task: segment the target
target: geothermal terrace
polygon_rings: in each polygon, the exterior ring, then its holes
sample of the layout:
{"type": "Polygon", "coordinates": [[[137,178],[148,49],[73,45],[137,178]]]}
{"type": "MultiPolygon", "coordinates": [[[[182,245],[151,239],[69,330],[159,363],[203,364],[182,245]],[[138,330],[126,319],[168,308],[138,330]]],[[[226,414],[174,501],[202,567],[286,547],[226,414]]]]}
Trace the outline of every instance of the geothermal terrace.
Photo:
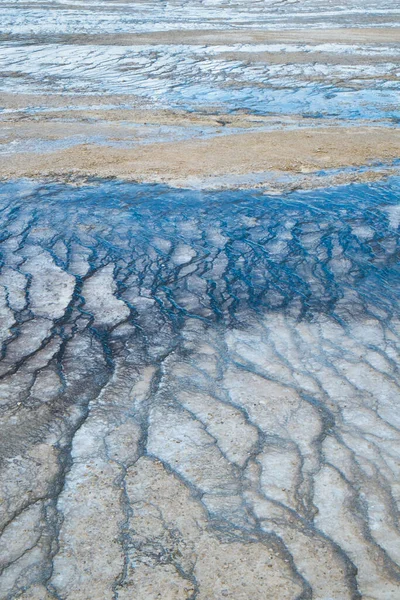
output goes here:
{"type": "Polygon", "coordinates": [[[0,600],[400,600],[400,385],[399,362],[400,316],[400,133],[400,3],[396,0],[184,0],[158,1],[2,0],[0,40],[0,531],[0,600]]]}

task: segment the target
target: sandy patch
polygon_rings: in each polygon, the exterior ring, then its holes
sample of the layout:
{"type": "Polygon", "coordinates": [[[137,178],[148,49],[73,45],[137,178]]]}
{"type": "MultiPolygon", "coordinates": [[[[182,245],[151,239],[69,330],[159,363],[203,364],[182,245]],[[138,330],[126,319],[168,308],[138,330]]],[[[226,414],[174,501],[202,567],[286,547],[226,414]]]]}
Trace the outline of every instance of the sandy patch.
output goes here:
{"type": "Polygon", "coordinates": [[[400,156],[400,132],[396,129],[373,127],[348,128],[344,127],[288,130],[236,134],[209,139],[167,143],[155,143],[130,149],[84,144],[68,149],[42,154],[16,153],[7,157],[0,167],[0,176],[4,178],[27,177],[66,176],[70,175],[83,176],[116,177],[149,182],[168,182],[193,178],[202,178],[272,171],[282,171],[292,173],[308,173],[325,169],[363,166],[375,161],[390,162],[400,156]]]}
{"type": "Polygon", "coordinates": [[[31,35],[27,36],[21,35],[12,36],[7,34],[0,37],[0,41],[20,40],[24,42],[28,37],[31,44],[57,43],[83,45],[87,44],[104,45],[149,45],[162,44],[211,45],[245,43],[291,42],[314,43],[347,43],[351,44],[362,43],[391,43],[400,44],[399,29],[394,27],[367,27],[363,28],[339,28],[267,30],[248,29],[228,30],[174,30],[129,34],[124,33],[100,34],[85,34],[31,35]]]}

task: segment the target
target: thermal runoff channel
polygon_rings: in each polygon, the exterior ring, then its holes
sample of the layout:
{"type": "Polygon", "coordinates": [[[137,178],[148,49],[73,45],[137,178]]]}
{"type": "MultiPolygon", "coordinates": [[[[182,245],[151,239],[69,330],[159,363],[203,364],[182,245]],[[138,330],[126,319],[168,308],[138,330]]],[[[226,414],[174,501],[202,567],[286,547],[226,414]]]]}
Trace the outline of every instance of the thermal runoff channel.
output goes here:
{"type": "Polygon", "coordinates": [[[399,178],[388,181],[272,196],[259,191],[202,192],[149,185],[94,181],[87,185],[11,183],[1,185],[2,252],[1,301],[3,354],[0,389],[3,399],[2,485],[9,500],[3,503],[4,539],[33,546],[7,566],[3,586],[14,577],[19,585],[46,578],[58,597],[89,598],[95,585],[99,598],[114,586],[119,598],[130,598],[135,589],[173,589],[177,598],[209,598],[215,588],[240,598],[246,589],[286,598],[319,597],[356,598],[359,586],[372,597],[395,598],[399,590],[394,499],[397,491],[396,449],[399,429],[397,356],[399,336],[399,178]]]}

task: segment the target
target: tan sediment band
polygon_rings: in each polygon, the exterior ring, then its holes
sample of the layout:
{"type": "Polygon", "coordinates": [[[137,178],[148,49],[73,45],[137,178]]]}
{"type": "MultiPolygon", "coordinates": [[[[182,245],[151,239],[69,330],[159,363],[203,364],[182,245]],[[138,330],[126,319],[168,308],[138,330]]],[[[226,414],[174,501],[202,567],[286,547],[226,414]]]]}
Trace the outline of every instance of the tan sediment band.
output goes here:
{"type": "MultiPolygon", "coordinates": [[[[147,109],[125,108],[121,99],[111,96],[107,103],[107,96],[103,96],[100,102],[96,102],[96,97],[81,96],[75,99],[62,96],[28,95],[0,95],[0,105],[11,112],[3,112],[0,116],[0,135],[4,135],[2,130],[11,123],[15,136],[19,135],[21,129],[25,129],[31,137],[38,135],[42,137],[56,128],[60,131],[60,137],[65,137],[69,135],[73,123],[77,123],[81,126],[98,127],[99,122],[109,123],[118,122],[139,125],[146,125],[192,127],[219,127],[223,126],[244,127],[266,126],[278,123],[284,123],[295,126],[305,121],[309,124],[320,125],[320,119],[309,118],[305,119],[300,115],[260,115],[242,112],[229,113],[217,112],[210,107],[200,112],[187,112],[169,109],[147,109]],[[108,107],[114,102],[119,104],[108,107]],[[31,109],[41,109],[36,111],[31,109]]],[[[126,104],[130,103],[130,98],[126,97],[126,104]]],[[[326,119],[330,124],[338,122],[326,119]]]]}
{"type": "Polygon", "coordinates": [[[296,64],[306,64],[315,63],[327,65],[363,65],[397,63],[399,59],[397,55],[384,55],[378,54],[359,55],[352,53],[347,54],[343,52],[333,53],[310,50],[306,52],[292,52],[288,51],[282,52],[254,51],[249,52],[232,50],[220,52],[217,56],[224,60],[277,65],[296,64]]]}
{"type": "Polygon", "coordinates": [[[238,134],[203,140],[150,144],[129,149],[95,145],[80,145],[69,149],[43,154],[24,153],[8,155],[0,167],[0,178],[63,176],[85,176],[116,177],[131,180],[166,183],[177,180],[257,173],[268,171],[284,171],[290,173],[307,173],[324,169],[350,166],[356,167],[379,161],[388,163],[400,156],[400,131],[395,129],[372,127],[352,128],[339,127],[331,128],[273,131],[238,134]]]}
{"type": "MultiPolygon", "coordinates": [[[[58,108],[63,107],[98,107],[112,105],[131,105],[143,100],[133,94],[113,94],[91,95],[83,93],[79,95],[75,94],[61,93],[56,91],[52,93],[43,94],[37,93],[27,93],[19,92],[18,94],[9,92],[0,92],[0,108],[16,110],[17,109],[28,109],[36,107],[58,108]]],[[[8,115],[2,114],[2,121],[8,115]]]]}
{"type": "Polygon", "coordinates": [[[312,44],[323,43],[354,43],[400,44],[400,28],[392,27],[368,27],[362,28],[300,29],[268,30],[245,29],[229,30],[171,30],[146,33],[94,34],[66,34],[39,36],[41,35],[18,35],[14,36],[6,35],[0,36],[0,41],[20,41],[25,44],[28,39],[30,44],[38,44],[55,43],[83,45],[152,45],[163,44],[206,45],[260,43],[308,43],[312,44]]]}

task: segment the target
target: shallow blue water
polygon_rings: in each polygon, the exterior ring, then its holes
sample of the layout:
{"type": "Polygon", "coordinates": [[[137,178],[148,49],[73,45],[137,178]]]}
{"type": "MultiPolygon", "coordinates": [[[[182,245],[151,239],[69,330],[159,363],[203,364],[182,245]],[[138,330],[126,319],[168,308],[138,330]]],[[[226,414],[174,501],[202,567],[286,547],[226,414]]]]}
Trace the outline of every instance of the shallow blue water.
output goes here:
{"type": "Polygon", "coordinates": [[[321,84],[310,84],[298,87],[275,89],[273,85],[266,83],[264,88],[260,89],[244,85],[241,89],[231,90],[227,89],[221,90],[203,85],[199,86],[188,85],[166,94],[162,99],[175,108],[189,110],[196,108],[201,108],[204,103],[216,104],[228,112],[232,112],[245,110],[251,113],[262,115],[301,115],[311,118],[372,119],[397,120],[400,115],[398,108],[399,93],[397,89],[382,89],[378,87],[368,90],[358,90],[342,88],[331,85],[321,84]]]}
{"type": "MultiPolygon", "coordinates": [[[[230,322],[244,319],[248,311],[290,311],[299,318],[310,318],[317,313],[326,312],[342,321],[369,312],[382,318],[398,311],[400,283],[399,250],[400,178],[393,178],[384,182],[270,196],[256,190],[212,192],[170,189],[164,186],[98,181],[79,187],[62,184],[39,185],[23,182],[1,184],[2,245],[9,246],[12,239],[18,240],[18,248],[13,254],[21,260],[37,246],[49,251],[58,265],[73,275],[77,255],[86,254],[90,267],[84,276],[77,275],[78,282],[112,261],[115,266],[114,277],[117,284],[117,295],[129,304],[134,319],[137,297],[151,298],[164,318],[180,323],[188,317],[230,322]]],[[[78,294],[74,302],[84,308],[84,299],[78,294]]],[[[6,251],[2,256],[6,266],[10,259],[6,251]]]]}

